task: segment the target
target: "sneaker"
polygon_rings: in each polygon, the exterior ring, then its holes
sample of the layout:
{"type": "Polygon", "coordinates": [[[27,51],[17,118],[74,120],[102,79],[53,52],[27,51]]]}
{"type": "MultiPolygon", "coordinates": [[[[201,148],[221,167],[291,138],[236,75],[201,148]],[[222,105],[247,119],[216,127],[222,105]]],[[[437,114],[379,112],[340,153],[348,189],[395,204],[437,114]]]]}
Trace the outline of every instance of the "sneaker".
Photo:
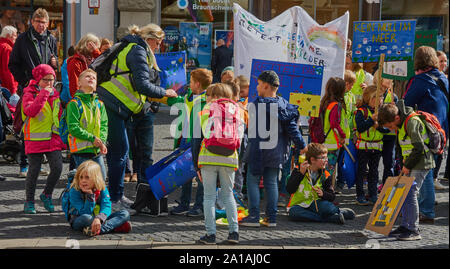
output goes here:
{"type": "Polygon", "coordinates": [[[185,215],[189,210],[189,208],[181,205],[178,201],[176,201],[180,204],[179,205],[173,208],[170,212],[170,214],[175,215],[185,215]]]}
{"type": "Polygon", "coordinates": [[[345,224],[345,218],[342,212],[338,213],[337,213],[333,215],[328,218],[328,221],[332,223],[343,224],[341,225],[345,224]]]}
{"type": "Polygon", "coordinates": [[[130,182],[131,176],[131,174],[127,173],[124,175],[124,182],[126,183],[130,182]]]}
{"type": "Polygon", "coordinates": [[[20,168],[20,171],[18,177],[21,178],[25,178],[27,177],[27,173],[28,169],[27,167],[23,168],[20,168]]]}
{"type": "Polygon", "coordinates": [[[132,229],[131,223],[128,221],[126,221],[126,222],[119,226],[114,229],[114,232],[121,233],[129,233],[132,229]]]}
{"type": "Polygon", "coordinates": [[[93,233],[91,229],[91,226],[86,226],[88,227],[83,228],[83,234],[87,236],[91,236],[90,237],[97,235],[93,233]]]}
{"type": "Polygon", "coordinates": [[[39,175],[42,176],[48,176],[49,174],[49,172],[45,170],[43,169],[45,168],[41,168],[39,175]]]}
{"type": "Polygon", "coordinates": [[[120,211],[122,210],[126,210],[128,211],[130,215],[136,215],[137,211],[133,209],[128,206],[124,205],[120,199],[119,201],[115,202],[111,202],[111,211],[114,212],[120,211]]]}
{"type": "Polygon", "coordinates": [[[239,242],[239,236],[238,232],[231,232],[233,233],[229,233],[229,235],[227,239],[227,242],[231,244],[238,244],[239,242]]]}
{"type": "Polygon", "coordinates": [[[374,197],[370,197],[368,201],[370,205],[372,205],[376,204],[378,198],[376,197],[378,196],[372,196],[374,197]]]}
{"type": "Polygon", "coordinates": [[[148,216],[155,217],[157,217],[161,214],[156,213],[158,212],[152,211],[147,207],[143,208],[141,211],[137,212],[140,213],[144,214],[148,216]]]}
{"type": "Polygon", "coordinates": [[[348,208],[341,208],[340,210],[343,215],[345,220],[351,220],[355,219],[356,214],[355,213],[352,209],[348,208]]]}
{"type": "Polygon", "coordinates": [[[425,216],[421,214],[419,214],[419,223],[426,224],[434,224],[434,218],[430,218],[425,216]]]}
{"type": "Polygon", "coordinates": [[[137,175],[137,173],[134,173],[132,176],[130,181],[133,182],[138,182],[137,175]]]}
{"type": "Polygon", "coordinates": [[[276,227],[276,222],[274,221],[270,221],[269,218],[265,218],[259,223],[267,227],[276,227]]]}
{"type": "Polygon", "coordinates": [[[121,201],[122,205],[129,208],[133,203],[134,205],[134,202],[132,201],[124,195],[123,195],[121,199],[120,198],[120,203],[121,201]]]}
{"type": "Polygon", "coordinates": [[[36,214],[36,212],[34,202],[25,202],[24,207],[24,213],[27,214],[36,214]]]}
{"type": "Polygon", "coordinates": [[[446,189],[446,187],[440,183],[441,182],[437,179],[435,179],[434,182],[434,186],[435,190],[441,190],[446,189]]]}
{"type": "Polygon", "coordinates": [[[412,241],[421,240],[421,237],[419,233],[414,231],[408,230],[398,236],[397,239],[401,241],[412,241]]]}
{"type": "Polygon", "coordinates": [[[248,216],[244,218],[239,223],[239,225],[247,227],[260,227],[260,223],[258,219],[252,218],[248,216]]]}
{"type": "Polygon", "coordinates": [[[55,211],[52,203],[52,199],[50,195],[47,195],[43,193],[39,196],[40,198],[40,199],[44,204],[45,209],[49,212],[52,213],[55,211]]]}
{"type": "Polygon", "coordinates": [[[369,201],[367,199],[363,198],[357,198],[356,200],[356,204],[358,205],[365,206],[369,205],[369,201]]]}
{"type": "Polygon", "coordinates": [[[403,226],[399,226],[399,227],[389,233],[388,237],[397,237],[401,234],[402,234],[409,230],[407,228],[403,226]]]}
{"type": "Polygon", "coordinates": [[[210,234],[212,235],[206,235],[200,238],[197,242],[197,243],[209,245],[213,245],[216,244],[216,238],[215,234],[210,234]]]}
{"type": "Polygon", "coordinates": [[[203,210],[201,208],[197,207],[193,207],[192,209],[187,212],[186,216],[191,217],[201,217],[205,214],[203,214],[203,210]]]}

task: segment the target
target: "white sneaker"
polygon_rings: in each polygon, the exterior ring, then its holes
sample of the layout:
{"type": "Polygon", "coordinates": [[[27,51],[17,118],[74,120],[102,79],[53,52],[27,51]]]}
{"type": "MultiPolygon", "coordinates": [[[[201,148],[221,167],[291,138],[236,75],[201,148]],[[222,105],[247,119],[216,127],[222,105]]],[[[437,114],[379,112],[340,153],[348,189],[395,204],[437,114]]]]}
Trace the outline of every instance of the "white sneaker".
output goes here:
{"type": "Polygon", "coordinates": [[[435,190],[442,190],[446,188],[444,185],[442,185],[438,179],[435,179],[434,182],[434,186],[435,190]]]}
{"type": "Polygon", "coordinates": [[[124,205],[124,203],[122,203],[119,199],[119,201],[114,203],[113,201],[111,204],[111,211],[114,212],[120,211],[122,210],[126,210],[128,211],[130,215],[135,215],[137,213],[136,210],[132,209],[128,206],[124,205]]]}

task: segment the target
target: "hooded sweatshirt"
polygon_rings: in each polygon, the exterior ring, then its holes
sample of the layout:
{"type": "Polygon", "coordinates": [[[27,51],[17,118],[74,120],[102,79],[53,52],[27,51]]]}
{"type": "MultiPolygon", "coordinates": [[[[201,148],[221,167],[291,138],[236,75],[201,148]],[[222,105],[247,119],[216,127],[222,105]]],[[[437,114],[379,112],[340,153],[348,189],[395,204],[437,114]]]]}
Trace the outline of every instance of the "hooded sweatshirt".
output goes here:
{"type": "Polygon", "coordinates": [[[243,162],[247,162],[251,168],[252,175],[262,175],[265,167],[272,168],[281,168],[288,158],[289,153],[290,139],[295,143],[296,150],[301,150],[306,146],[297,123],[299,117],[298,106],[290,104],[283,98],[278,96],[276,97],[257,97],[253,104],[255,108],[254,115],[249,104],[249,136],[247,150],[243,162]],[[276,130],[270,130],[269,137],[263,138],[258,129],[269,130],[270,121],[274,121],[277,126],[277,133],[271,134],[276,130]],[[271,114],[270,104],[277,104],[276,114],[271,114]],[[261,120],[259,111],[265,108],[265,116],[261,120]],[[273,148],[266,144],[266,148],[262,148],[263,143],[267,143],[272,140],[273,148]],[[260,123],[264,126],[259,127],[260,123]]]}

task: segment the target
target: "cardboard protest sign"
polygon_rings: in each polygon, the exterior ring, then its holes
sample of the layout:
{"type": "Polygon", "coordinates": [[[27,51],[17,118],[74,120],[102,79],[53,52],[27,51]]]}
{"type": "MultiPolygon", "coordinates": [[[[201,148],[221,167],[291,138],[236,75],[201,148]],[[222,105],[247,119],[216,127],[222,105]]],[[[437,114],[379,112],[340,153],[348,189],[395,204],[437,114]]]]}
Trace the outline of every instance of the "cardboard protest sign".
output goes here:
{"type": "Polygon", "coordinates": [[[355,21],[353,25],[352,62],[377,62],[379,59],[381,54],[385,54],[385,62],[392,61],[397,61],[410,60],[413,58],[414,48],[414,43],[416,20],[392,20],[388,21],[355,21]]]}
{"type": "MultiPolygon", "coordinates": [[[[305,64],[323,67],[323,76],[321,90],[307,94],[323,95],[326,83],[330,77],[343,77],[345,66],[345,54],[348,30],[349,11],[339,18],[320,26],[305,10],[297,6],[290,8],[271,20],[266,22],[262,21],[235,3],[233,7],[234,17],[234,42],[235,46],[234,53],[234,71],[236,76],[243,75],[250,79],[254,59],[292,63],[305,64]]],[[[284,98],[289,99],[289,93],[285,93],[284,98]]],[[[302,85],[299,80],[297,86],[302,85]]]]}
{"type": "Polygon", "coordinates": [[[160,76],[161,82],[160,86],[166,89],[172,89],[178,92],[181,89],[187,84],[185,63],[186,63],[186,51],[181,51],[179,52],[171,52],[159,54],[154,54],[159,67],[161,69],[160,76]]]}
{"type": "Polygon", "coordinates": [[[373,208],[369,219],[364,228],[384,235],[388,235],[392,229],[392,228],[405,200],[408,193],[414,181],[413,177],[400,176],[398,177],[389,177],[387,178],[382,190],[378,197],[378,199],[373,208]]]}
{"type": "MultiPolygon", "coordinates": [[[[383,69],[383,77],[390,79],[401,80],[408,80],[415,75],[414,70],[414,59],[408,61],[403,61],[385,62],[383,69]]],[[[438,36],[438,30],[430,30],[426,31],[415,31],[414,50],[414,54],[418,47],[423,46],[430,46],[437,50],[438,36]]]]}
{"type": "Polygon", "coordinates": [[[252,62],[249,91],[249,103],[255,100],[258,94],[256,89],[257,85],[257,79],[263,70],[272,70],[276,72],[280,80],[280,85],[277,92],[278,95],[283,97],[291,103],[299,106],[299,111],[302,116],[312,116],[316,114],[320,105],[320,97],[323,75],[323,67],[321,66],[310,65],[254,59],[252,62]]]}

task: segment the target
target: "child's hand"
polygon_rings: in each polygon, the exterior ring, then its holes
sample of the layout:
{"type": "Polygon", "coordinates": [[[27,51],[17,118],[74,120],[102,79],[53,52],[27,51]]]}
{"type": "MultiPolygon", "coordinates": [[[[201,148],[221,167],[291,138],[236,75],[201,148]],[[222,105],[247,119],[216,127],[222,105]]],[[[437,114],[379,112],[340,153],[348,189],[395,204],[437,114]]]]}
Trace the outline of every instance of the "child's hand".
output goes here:
{"type": "Polygon", "coordinates": [[[100,147],[100,152],[102,155],[106,155],[107,153],[107,148],[102,142],[102,145],[100,147]]]}
{"type": "Polygon", "coordinates": [[[321,188],[317,188],[313,186],[312,189],[316,192],[319,197],[322,197],[323,196],[323,192],[321,188]]]}
{"type": "Polygon", "coordinates": [[[95,137],[93,144],[94,146],[100,148],[103,143],[100,138],[95,137]]]}
{"type": "Polygon", "coordinates": [[[304,175],[309,167],[310,167],[310,163],[309,165],[308,161],[303,162],[300,166],[300,169],[299,169],[302,174],[304,175]]]}
{"type": "Polygon", "coordinates": [[[377,121],[378,115],[379,114],[375,113],[373,114],[372,114],[371,118],[375,121],[377,121]]]}
{"type": "Polygon", "coordinates": [[[101,227],[101,223],[100,219],[96,218],[94,218],[94,220],[91,225],[91,230],[93,235],[98,235],[100,233],[101,227]]]}

